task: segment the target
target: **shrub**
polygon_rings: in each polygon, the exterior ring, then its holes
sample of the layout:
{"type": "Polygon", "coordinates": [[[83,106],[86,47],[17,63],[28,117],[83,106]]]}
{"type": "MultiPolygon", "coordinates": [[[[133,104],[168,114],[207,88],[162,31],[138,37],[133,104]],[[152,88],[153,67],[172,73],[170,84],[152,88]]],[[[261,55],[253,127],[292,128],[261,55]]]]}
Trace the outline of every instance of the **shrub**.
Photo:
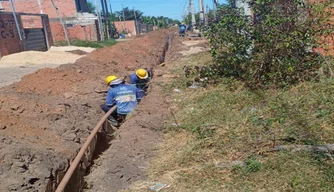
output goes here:
{"type": "Polygon", "coordinates": [[[211,67],[215,72],[206,75],[213,78],[226,77],[235,77],[246,82],[247,85],[253,87],[265,87],[270,86],[283,87],[303,81],[314,79],[317,77],[317,72],[324,60],[324,56],[320,55],[312,50],[320,47],[326,49],[326,46],[323,41],[324,37],[333,34],[333,25],[329,24],[330,14],[329,7],[333,0],[327,0],[314,4],[307,4],[299,0],[251,0],[249,3],[254,15],[253,17],[245,15],[243,10],[230,5],[222,5],[217,12],[217,19],[209,23],[209,30],[205,33],[209,39],[211,47],[211,51],[215,64],[211,67]]]}

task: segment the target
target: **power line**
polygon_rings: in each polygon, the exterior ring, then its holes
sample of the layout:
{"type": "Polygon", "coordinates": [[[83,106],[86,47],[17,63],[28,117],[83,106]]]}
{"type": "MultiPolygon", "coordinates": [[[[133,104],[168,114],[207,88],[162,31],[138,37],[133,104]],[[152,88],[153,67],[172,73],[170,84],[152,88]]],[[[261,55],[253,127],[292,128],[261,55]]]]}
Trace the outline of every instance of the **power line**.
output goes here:
{"type": "Polygon", "coordinates": [[[55,3],[54,0],[51,0],[52,4],[56,11],[59,18],[64,31],[65,37],[67,42],[69,46],[71,45],[69,39],[65,25],[62,19],[62,17],[58,9],[58,8],[55,3]]]}

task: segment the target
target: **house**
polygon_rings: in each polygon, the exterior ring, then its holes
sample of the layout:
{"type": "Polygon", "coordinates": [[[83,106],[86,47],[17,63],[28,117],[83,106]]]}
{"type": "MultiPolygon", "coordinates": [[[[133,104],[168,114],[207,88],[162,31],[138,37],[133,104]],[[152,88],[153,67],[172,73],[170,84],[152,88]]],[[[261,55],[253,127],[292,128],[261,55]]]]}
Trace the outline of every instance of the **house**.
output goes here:
{"type": "MultiPolygon", "coordinates": [[[[15,10],[16,12],[31,13],[40,13],[47,14],[49,17],[53,40],[54,42],[61,41],[65,41],[65,35],[58,15],[55,6],[56,6],[64,22],[70,39],[74,39],[89,40],[94,41],[99,39],[98,30],[97,19],[96,15],[88,13],[88,7],[87,0],[53,0],[55,7],[51,0],[25,0],[23,1],[14,1],[15,10]]],[[[42,25],[39,17],[25,16],[22,19],[22,23],[24,28],[34,28],[39,27],[42,25]]],[[[11,12],[9,1],[0,2],[0,9],[2,6],[2,11],[6,12],[11,12]]]]}

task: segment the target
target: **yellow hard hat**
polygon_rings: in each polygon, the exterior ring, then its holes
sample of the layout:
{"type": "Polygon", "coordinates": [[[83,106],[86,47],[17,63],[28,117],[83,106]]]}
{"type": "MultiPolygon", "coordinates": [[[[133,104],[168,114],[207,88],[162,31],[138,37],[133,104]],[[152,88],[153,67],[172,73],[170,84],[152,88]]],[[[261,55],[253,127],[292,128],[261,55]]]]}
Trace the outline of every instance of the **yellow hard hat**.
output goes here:
{"type": "Polygon", "coordinates": [[[109,85],[110,85],[111,82],[119,78],[116,76],[108,76],[105,80],[106,84],[109,85]]]}
{"type": "Polygon", "coordinates": [[[146,70],[144,69],[138,69],[136,72],[136,76],[137,74],[138,78],[143,79],[147,79],[148,78],[148,74],[146,70]]]}
{"type": "Polygon", "coordinates": [[[183,24],[185,24],[185,22],[180,23],[183,24]]]}

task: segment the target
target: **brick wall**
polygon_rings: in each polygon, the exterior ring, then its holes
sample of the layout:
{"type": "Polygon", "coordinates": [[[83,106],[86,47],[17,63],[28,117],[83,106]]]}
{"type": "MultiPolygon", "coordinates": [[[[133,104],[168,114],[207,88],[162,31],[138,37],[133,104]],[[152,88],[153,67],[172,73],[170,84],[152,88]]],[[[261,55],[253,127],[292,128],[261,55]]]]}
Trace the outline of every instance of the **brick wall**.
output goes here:
{"type": "Polygon", "coordinates": [[[20,41],[17,29],[15,24],[13,15],[10,13],[0,13],[0,57],[14,53],[20,52],[24,49],[23,48],[20,41]]]}
{"type": "MultiPolygon", "coordinates": [[[[96,41],[96,28],[95,24],[90,24],[92,25],[87,25],[84,27],[83,27],[80,25],[73,25],[73,27],[67,27],[67,32],[69,36],[70,39],[78,39],[83,40],[96,41]],[[85,28],[86,30],[86,36],[85,33],[85,28]]],[[[53,39],[54,42],[59,41],[66,41],[63,29],[61,23],[58,21],[52,21],[50,22],[53,39]]]]}
{"type": "MultiPolygon", "coordinates": [[[[37,3],[37,0],[21,0],[19,1],[17,0],[12,2],[14,2],[16,12],[33,13],[40,13],[40,9],[37,3]]],[[[63,17],[74,17],[76,12],[76,8],[75,1],[73,0],[54,0],[59,10],[63,17]]],[[[53,6],[51,0],[41,0],[41,6],[44,14],[48,14],[49,18],[57,18],[57,14],[54,7],[53,6]]],[[[2,2],[2,3],[4,10],[9,12],[11,11],[9,2],[2,2]]]]}
{"type": "Polygon", "coordinates": [[[123,30],[124,30],[129,33],[131,33],[131,35],[136,35],[136,31],[135,22],[134,20],[129,20],[131,21],[120,21],[114,22],[115,27],[120,34],[123,30]]]}
{"type": "Polygon", "coordinates": [[[33,16],[21,15],[21,19],[23,26],[23,28],[43,28],[42,21],[41,17],[39,16],[33,16]]]}
{"type": "MultiPolygon", "coordinates": [[[[63,18],[66,23],[74,23],[73,26],[67,24],[67,31],[69,35],[70,39],[92,40],[93,41],[97,40],[96,35],[96,29],[95,24],[86,24],[86,34],[84,28],[79,24],[75,24],[77,12],[75,0],[54,0],[63,18]]],[[[52,35],[53,41],[65,41],[65,36],[62,27],[58,19],[58,16],[52,4],[51,0],[41,0],[41,5],[43,13],[48,15],[50,19],[50,24],[52,35]]],[[[23,0],[19,1],[14,1],[15,5],[16,12],[33,13],[40,13],[40,9],[37,3],[37,0],[23,0]]],[[[40,18],[31,16],[21,16],[24,28],[42,28],[42,23],[40,18]]],[[[9,2],[1,2],[6,11],[11,11],[9,2]]]]}

